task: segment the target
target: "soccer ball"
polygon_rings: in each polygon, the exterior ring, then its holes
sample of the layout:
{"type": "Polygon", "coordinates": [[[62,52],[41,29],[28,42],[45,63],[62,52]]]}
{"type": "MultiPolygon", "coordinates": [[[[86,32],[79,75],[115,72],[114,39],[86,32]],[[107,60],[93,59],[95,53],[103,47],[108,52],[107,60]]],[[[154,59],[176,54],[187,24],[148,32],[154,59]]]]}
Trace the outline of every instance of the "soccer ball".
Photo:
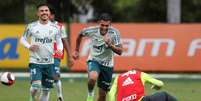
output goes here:
{"type": "Polygon", "coordinates": [[[0,77],[0,82],[5,85],[9,86],[13,85],[15,81],[15,77],[12,73],[8,72],[6,72],[2,73],[2,75],[0,77]]]}

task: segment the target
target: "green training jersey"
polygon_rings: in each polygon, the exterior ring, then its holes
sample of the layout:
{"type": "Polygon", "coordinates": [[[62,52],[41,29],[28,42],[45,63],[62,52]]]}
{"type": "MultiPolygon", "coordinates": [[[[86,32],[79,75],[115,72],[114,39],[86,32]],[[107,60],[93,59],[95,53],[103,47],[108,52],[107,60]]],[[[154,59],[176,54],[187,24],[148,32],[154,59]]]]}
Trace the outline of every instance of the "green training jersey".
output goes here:
{"type": "MultiPolygon", "coordinates": [[[[92,26],[94,27],[89,27],[82,30],[80,33],[81,34],[84,36],[88,37],[91,41],[90,46],[90,53],[88,59],[88,60],[92,60],[96,61],[102,65],[109,67],[113,67],[114,65],[114,61],[113,56],[114,58],[114,53],[111,48],[109,48],[106,44],[104,40],[104,35],[103,37],[100,33],[100,27],[98,26],[92,26]]],[[[106,35],[110,38],[110,39],[112,43],[112,44],[116,45],[120,45],[120,32],[118,30],[111,26],[111,28],[110,26],[106,35]]]]}
{"type": "MultiPolygon", "coordinates": [[[[28,37],[30,37],[30,45],[38,45],[39,47],[39,49],[35,52],[30,51],[30,57],[29,59],[30,63],[43,64],[50,64],[54,63],[54,59],[53,56],[54,52],[53,45],[55,41],[59,43],[60,44],[62,44],[61,38],[60,30],[59,29],[57,25],[49,21],[48,23],[43,25],[38,21],[34,22],[33,22],[29,24],[28,24],[22,37],[26,39],[28,37]]],[[[63,49],[63,45],[62,45],[62,49],[63,49]]]]}

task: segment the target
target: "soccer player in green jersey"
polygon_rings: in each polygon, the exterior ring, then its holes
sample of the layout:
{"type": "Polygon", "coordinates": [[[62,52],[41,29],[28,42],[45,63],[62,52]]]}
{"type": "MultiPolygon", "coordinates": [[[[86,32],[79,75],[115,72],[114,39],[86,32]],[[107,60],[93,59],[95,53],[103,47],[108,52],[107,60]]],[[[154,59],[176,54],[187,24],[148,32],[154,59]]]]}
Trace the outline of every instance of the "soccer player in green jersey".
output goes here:
{"type": "Polygon", "coordinates": [[[154,89],[158,90],[165,85],[164,84],[162,81],[161,81],[152,77],[148,74],[140,71],[138,70],[130,70],[130,71],[123,73],[117,76],[115,79],[111,89],[109,93],[109,101],[177,101],[175,98],[166,92],[158,92],[152,95],[146,96],[145,97],[144,90],[144,85],[147,83],[152,84],[152,89],[154,89]]]}
{"type": "Polygon", "coordinates": [[[29,64],[30,73],[31,81],[30,93],[31,97],[30,96],[30,101],[38,101],[38,97],[37,95],[41,94],[40,99],[40,101],[48,101],[49,99],[49,95],[50,89],[51,87],[52,89],[55,76],[56,75],[54,71],[54,59],[53,54],[57,53],[61,54],[63,49],[63,45],[61,39],[60,31],[58,27],[53,23],[49,20],[50,12],[49,8],[47,4],[41,4],[37,6],[37,12],[38,20],[27,25],[27,26],[22,37],[21,38],[21,43],[28,49],[30,53],[29,64]],[[58,49],[55,53],[54,48],[54,42],[58,43],[57,44],[57,49],[58,49]],[[30,39],[30,44],[27,40],[28,36],[30,39]],[[39,92],[42,90],[42,93],[39,92]]]}
{"type": "Polygon", "coordinates": [[[93,26],[86,28],[83,29],[79,34],[76,41],[76,46],[74,56],[73,54],[74,59],[78,59],[79,57],[79,48],[83,37],[87,37],[91,39],[90,50],[90,54],[88,58],[87,65],[88,63],[88,94],[87,101],[94,101],[94,92],[93,90],[97,80],[99,91],[98,101],[105,101],[107,93],[110,89],[112,77],[113,70],[114,64],[114,59],[113,61],[114,53],[121,55],[123,50],[122,47],[122,45],[120,41],[120,33],[116,28],[112,27],[111,22],[111,17],[106,13],[105,13],[101,15],[98,21],[98,26],[93,26]]]}

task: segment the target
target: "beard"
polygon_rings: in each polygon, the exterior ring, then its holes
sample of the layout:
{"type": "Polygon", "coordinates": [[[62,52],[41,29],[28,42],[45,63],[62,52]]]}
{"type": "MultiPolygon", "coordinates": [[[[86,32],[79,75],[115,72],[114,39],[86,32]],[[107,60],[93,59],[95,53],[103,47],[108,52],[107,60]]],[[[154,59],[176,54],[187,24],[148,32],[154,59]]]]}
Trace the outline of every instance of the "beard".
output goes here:
{"type": "Polygon", "coordinates": [[[108,30],[109,29],[100,29],[101,36],[102,35],[103,35],[107,34],[108,30]]]}
{"type": "Polygon", "coordinates": [[[41,15],[40,19],[43,21],[47,21],[49,18],[47,14],[42,14],[44,15],[41,15]]]}

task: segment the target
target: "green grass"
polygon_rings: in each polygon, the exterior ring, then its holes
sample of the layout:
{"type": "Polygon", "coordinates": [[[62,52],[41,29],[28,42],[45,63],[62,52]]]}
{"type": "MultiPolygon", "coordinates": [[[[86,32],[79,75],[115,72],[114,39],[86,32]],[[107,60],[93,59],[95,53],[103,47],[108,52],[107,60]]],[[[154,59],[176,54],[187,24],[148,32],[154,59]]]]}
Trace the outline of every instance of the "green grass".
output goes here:
{"type": "MultiPolygon", "coordinates": [[[[200,98],[201,90],[201,81],[199,80],[180,80],[182,79],[176,80],[170,80],[164,79],[166,80],[162,80],[165,82],[165,86],[162,90],[162,91],[166,91],[175,96],[178,100],[179,101],[199,101],[201,97],[200,98]]],[[[29,97],[29,85],[30,87],[29,80],[27,79],[17,78],[17,79],[14,85],[10,87],[4,86],[5,85],[0,85],[0,101],[28,101],[29,97]]],[[[85,101],[87,93],[86,79],[75,79],[77,80],[62,79],[63,88],[63,92],[65,101],[85,101]]],[[[56,101],[56,97],[55,90],[54,88],[51,93],[50,100],[48,101],[56,101]]],[[[146,86],[146,94],[150,94],[156,92],[156,91],[150,89],[150,85],[146,86]]]]}

